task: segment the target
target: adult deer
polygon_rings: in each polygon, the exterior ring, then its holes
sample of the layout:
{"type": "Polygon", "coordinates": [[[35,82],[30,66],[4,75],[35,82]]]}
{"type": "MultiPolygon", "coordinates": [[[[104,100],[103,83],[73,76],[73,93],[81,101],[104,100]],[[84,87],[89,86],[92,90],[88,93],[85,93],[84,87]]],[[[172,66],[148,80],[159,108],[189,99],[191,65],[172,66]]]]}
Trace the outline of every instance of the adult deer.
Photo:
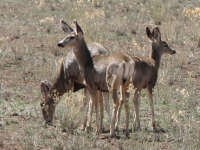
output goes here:
{"type": "MultiPolygon", "coordinates": [[[[60,97],[66,93],[70,92],[68,91],[74,92],[78,91],[80,89],[85,88],[85,86],[83,83],[83,80],[80,73],[79,66],[76,60],[76,58],[72,50],[71,50],[62,61],[60,67],[59,73],[57,77],[54,81],[52,85],[46,80],[45,81],[41,81],[41,92],[44,100],[41,102],[41,106],[44,120],[47,122],[45,123],[51,123],[53,119],[53,117],[55,110],[56,105],[58,102],[60,97]]],[[[93,42],[92,42],[88,44],[88,48],[91,55],[93,57],[97,55],[107,55],[107,50],[101,45],[97,43],[93,42]]],[[[103,93],[105,100],[105,106],[108,113],[110,115],[110,109],[108,104],[106,104],[108,101],[108,94],[107,92],[103,92],[103,93]]],[[[102,94],[99,94],[100,107],[101,113],[101,124],[102,122],[103,116],[103,111],[102,94]]],[[[88,95],[86,89],[85,89],[84,94],[85,92],[85,97],[84,104],[85,106],[88,102],[88,95]]],[[[85,116],[84,125],[86,124],[87,116],[87,111],[84,112],[86,112],[85,116]]],[[[92,124],[88,124],[89,128],[92,124]]],[[[101,125],[100,123],[100,128],[102,128],[102,124],[101,125]]]]}
{"type": "MultiPolygon", "coordinates": [[[[161,57],[164,54],[174,54],[177,52],[170,48],[166,42],[161,40],[161,34],[158,27],[155,27],[152,32],[151,32],[149,28],[147,27],[146,29],[146,33],[148,37],[152,42],[152,49],[150,55],[150,57],[132,57],[133,60],[135,65],[134,66],[134,71],[132,77],[132,83],[134,87],[135,91],[134,97],[133,101],[135,109],[135,116],[134,125],[136,129],[140,129],[139,111],[140,103],[140,98],[141,90],[147,88],[149,96],[150,106],[152,117],[152,126],[154,131],[156,130],[156,126],[154,112],[153,100],[152,95],[153,89],[156,84],[158,75],[158,70],[160,65],[161,57]]],[[[118,128],[118,123],[120,119],[121,105],[122,107],[123,101],[120,101],[120,103],[118,109],[118,119],[116,122],[115,128],[118,128]]]]}
{"type": "MultiPolygon", "coordinates": [[[[76,21],[74,21],[75,29],[71,30],[68,26],[68,24],[61,20],[61,24],[64,31],[70,34],[62,40],[57,44],[60,47],[72,47],[78,63],[82,72],[82,76],[87,89],[89,90],[91,97],[95,107],[96,119],[96,131],[99,132],[99,124],[98,109],[97,92],[98,90],[103,91],[110,91],[114,102],[113,115],[111,120],[110,129],[110,135],[112,138],[115,134],[114,126],[115,126],[116,115],[119,102],[117,93],[117,89],[120,87],[122,95],[121,99],[125,98],[125,91],[129,85],[131,76],[133,72],[133,65],[132,58],[126,54],[121,52],[110,54],[112,55],[105,56],[99,55],[94,57],[93,58],[89,52],[88,47],[86,43],[84,38],[84,34],[82,29],[76,21]]],[[[125,104],[126,112],[130,111],[129,110],[129,106],[125,104]]],[[[127,115],[127,123],[129,117],[127,115]]],[[[124,99],[125,103],[127,101],[124,99]]],[[[126,114],[129,115],[129,113],[126,114]]]]}

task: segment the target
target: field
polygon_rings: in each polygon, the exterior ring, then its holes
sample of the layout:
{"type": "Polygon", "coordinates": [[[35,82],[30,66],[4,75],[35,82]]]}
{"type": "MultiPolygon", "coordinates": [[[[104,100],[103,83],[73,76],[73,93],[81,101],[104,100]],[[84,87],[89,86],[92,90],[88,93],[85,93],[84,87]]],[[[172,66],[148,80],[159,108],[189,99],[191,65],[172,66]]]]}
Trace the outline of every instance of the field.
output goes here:
{"type": "MultiPolygon", "coordinates": [[[[200,62],[200,5],[198,1],[194,0],[154,0],[150,1],[144,0],[109,0],[105,1],[101,0],[31,0],[27,1],[19,0],[1,0],[0,3],[0,149],[26,149],[30,150],[35,149],[47,150],[56,149],[72,149],[76,150],[81,149],[118,149],[122,150],[135,149],[146,149],[150,150],[161,149],[175,150],[180,149],[200,149],[200,62]],[[124,133],[125,125],[125,112],[123,107],[119,131],[114,139],[107,138],[109,129],[108,119],[105,112],[104,123],[105,130],[103,134],[97,135],[92,131],[87,133],[78,129],[84,117],[80,111],[83,97],[83,89],[73,94],[65,94],[57,105],[53,126],[46,126],[43,119],[40,104],[42,97],[40,90],[40,82],[46,79],[52,83],[57,76],[60,66],[60,61],[67,53],[69,49],[64,49],[57,47],[57,43],[66,36],[60,26],[61,18],[73,26],[73,20],[76,19],[83,29],[85,34],[85,38],[87,42],[92,41],[98,42],[105,46],[109,53],[120,51],[137,56],[148,56],[151,48],[151,43],[148,39],[145,32],[146,25],[151,28],[158,26],[161,32],[163,40],[166,40],[171,47],[176,50],[177,55],[164,55],[161,62],[158,80],[153,94],[156,120],[156,124],[163,129],[163,132],[155,133],[152,131],[150,110],[147,92],[143,90],[141,98],[140,115],[142,131],[133,131],[134,110],[132,101],[133,95],[132,93],[129,100],[131,108],[130,125],[130,138],[126,138],[124,133]]],[[[93,121],[92,126],[95,127],[95,118],[93,115],[93,121]]],[[[113,104],[112,99],[110,99],[111,108],[113,104]]]]}

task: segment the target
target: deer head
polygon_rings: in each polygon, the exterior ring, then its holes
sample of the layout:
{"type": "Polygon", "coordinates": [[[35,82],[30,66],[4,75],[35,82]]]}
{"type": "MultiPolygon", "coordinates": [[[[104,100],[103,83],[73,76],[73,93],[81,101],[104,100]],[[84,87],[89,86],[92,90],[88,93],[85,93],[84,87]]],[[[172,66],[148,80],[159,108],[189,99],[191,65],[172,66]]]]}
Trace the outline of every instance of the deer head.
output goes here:
{"type": "Polygon", "coordinates": [[[63,31],[69,35],[66,37],[57,44],[58,47],[65,47],[65,45],[68,45],[68,47],[73,46],[71,47],[76,46],[77,40],[79,40],[81,37],[82,39],[84,34],[82,29],[79,25],[76,20],[74,21],[75,29],[74,31],[65,21],[62,20],[60,21],[63,31]]]}
{"type": "Polygon", "coordinates": [[[55,105],[54,101],[52,97],[52,95],[50,95],[50,91],[51,85],[48,81],[44,80],[46,81],[41,81],[41,92],[44,100],[42,101],[40,105],[41,105],[41,106],[43,117],[46,122],[46,123],[51,124],[53,119],[53,115],[55,111],[55,105]]]}
{"type": "Polygon", "coordinates": [[[146,29],[146,33],[148,37],[152,42],[152,50],[157,51],[157,53],[161,56],[163,54],[174,54],[177,52],[175,51],[168,46],[167,42],[161,40],[161,35],[160,31],[158,27],[155,27],[152,32],[150,30],[147,26],[146,29]]]}

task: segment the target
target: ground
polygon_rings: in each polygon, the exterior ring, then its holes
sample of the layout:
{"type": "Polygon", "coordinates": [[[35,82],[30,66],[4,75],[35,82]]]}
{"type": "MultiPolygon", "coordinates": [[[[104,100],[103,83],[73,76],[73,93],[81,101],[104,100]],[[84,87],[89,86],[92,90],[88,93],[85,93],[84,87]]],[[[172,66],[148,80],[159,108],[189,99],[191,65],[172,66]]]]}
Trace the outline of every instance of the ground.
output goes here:
{"type": "MultiPolygon", "coordinates": [[[[21,0],[2,0],[0,3],[0,115],[0,149],[40,149],[44,150],[57,149],[171,149],[200,149],[199,129],[200,121],[200,108],[199,104],[200,90],[200,38],[199,19],[200,7],[197,1],[163,0],[146,1],[132,0],[117,1],[112,0],[106,1],[101,0],[97,1],[93,0],[38,0],[25,2],[21,0]],[[97,136],[94,131],[87,133],[78,129],[83,119],[80,109],[83,92],[82,90],[71,95],[65,94],[56,107],[56,111],[53,126],[46,126],[43,119],[41,111],[40,104],[42,97],[40,90],[40,82],[46,79],[53,82],[59,71],[60,60],[64,57],[69,49],[61,49],[56,46],[58,42],[66,36],[62,31],[59,22],[61,18],[73,26],[72,22],[75,18],[83,28],[85,35],[86,41],[93,41],[98,42],[105,46],[109,53],[120,51],[126,52],[130,55],[143,56],[148,56],[151,48],[151,44],[145,33],[146,26],[151,28],[158,26],[161,32],[163,40],[167,41],[170,47],[176,50],[177,54],[164,56],[162,58],[157,84],[154,90],[154,101],[157,127],[160,127],[162,132],[154,133],[151,127],[151,117],[147,94],[144,89],[141,98],[140,115],[142,131],[133,131],[134,110],[131,99],[133,95],[130,96],[130,105],[131,109],[130,124],[130,137],[126,138],[124,133],[125,125],[125,115],[123,109],[119,130],[114,138],[109,139],[109,127],[106,112],[104,119],[104,132],[97,136]]],[[[93,116],[93,128],[95,125],[95,121],[93,116]]],[[[112,108],[112,100],[110,102],[112,108]]]]}

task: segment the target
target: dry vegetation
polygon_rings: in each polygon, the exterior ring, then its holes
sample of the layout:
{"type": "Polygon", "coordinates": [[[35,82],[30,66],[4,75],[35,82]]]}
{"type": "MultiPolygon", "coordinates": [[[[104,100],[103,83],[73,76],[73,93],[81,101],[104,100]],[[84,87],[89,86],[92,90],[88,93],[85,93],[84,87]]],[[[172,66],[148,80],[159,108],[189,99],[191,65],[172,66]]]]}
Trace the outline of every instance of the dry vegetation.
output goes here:
{"type": "MultiPolygon", "coordinates": [[[[0,114],[0,149],[171,149],[200,149],[200,104],[199,100],[200,96],[200,33],[200,7],[199,2],[195,0],[186,1],[176,0],[154,0],[150,1],[144,0],[109,0],[105,1],[101,0],[30,0],[26,2],[22,0],[1,0],[0,3],[0,114]],[[150,43],[145,33],[145,26],[152,28],[156,25],[160,28],[163,37],[177,52],[176,56],[163,56],[160,69],[158,81],[154,91],[155,109],[157,125],[163,128],[164,133],[156,133],[152,132],[148,99],[145,90],[141,98],[141,121],[142,131],[131,132],[130,139],[126,139],[123,133],[125,126],[124,120],[121,118],[120,129],[116,138],[110,140],[105,138],[109,133],[96,136],[94,131],[87,133],[77,130],[83,118],[80,112],[81,107],[82,91],[70,95],[66,94],[61,100],[57,107],[54,122],[54,126],[45,127],[40,108],[40,102],[42,97],[40,91],[40,81],[46,79],[53,81],[57,74],[60,60],[67,53],[68,49],[60,49],[56,46],[57,42],[65,36],[61,30],[59,23],[60,18],[71,24],[75,18],[84,29],[87,41],[95,41],[104,45],[111,53],[115,51],[124,51],[131,55],[148,56],[150,49],[150,43]]],[[[108,120],[105,113],[104,125],[107,130],[108,120]]],[[[132,127],[134,117],[131,114],[130,123],[130,127],[132,127]]],[[[130,99],[131,112],[133,115],[133,107],[130,99]]]]}

